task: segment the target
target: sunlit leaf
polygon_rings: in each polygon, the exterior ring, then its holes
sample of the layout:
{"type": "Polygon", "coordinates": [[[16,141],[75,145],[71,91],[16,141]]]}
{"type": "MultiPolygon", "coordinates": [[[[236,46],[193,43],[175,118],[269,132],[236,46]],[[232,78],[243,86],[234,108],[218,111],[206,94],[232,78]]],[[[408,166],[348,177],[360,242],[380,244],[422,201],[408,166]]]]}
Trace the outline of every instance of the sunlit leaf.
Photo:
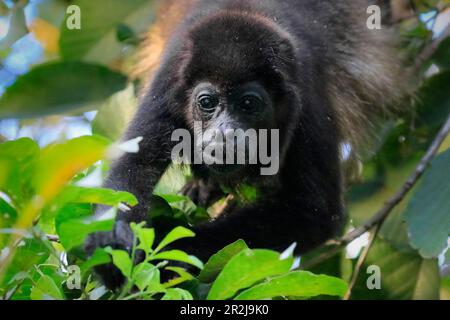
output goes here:
{"type": "Polygon", "coordinates": [[[193,298],[191,294],[187,291],[179,288],[170,288],[172,289],[168,289],[166,293],[163,297],[162,300],[193,300],[193,298]]]}
{"type": "Polygon", "coordinates": [[[159,269],[155,266],[151,264],[147,263],[141,263],[134,268],[133,273],[133,277],[135,285],[142,291],[147,290],[151,292],[163,292],[165,291],[164,287],[160,283],[160,273],[159,269]]]}
{"type": "Polygon", "coordinates": [[[31,271],[34,265],[38,265],[45,262],[49,258],[50,253],[47,247],[40,241],[33,239],[24,239],[21,245],[17,249],[12,261],[9,265],[4,278],[0,282],[0,287],[2,287],[6,284],[17,275],[23,272],[31,271]]]}
{"type": "Polygon", "coordinates": [[[98,248],[91,257],[80,266],[81,273],[82,275],[83,276],[94,267],[101,265],[107,264],[107,263],[111,262],[111,258],[109,254],[104,250],[98,248]]]}
{"type": "Polygon", "coordinates": [[[112,230],[114,226],[114,219],[109,220],[99,221],[83,219],[74,219],[72,220],[68,220],[60,224],[57,228],[57,232],[60,238],[61,243],[67,251],[73,248],[83,244],[85,240],[88,235],[95,232],[108,231],[112,230]]]}
{"type": "Polygon", "coordinates": [[[160,253],[159,253],[153,257],[153,260],[165,260],[178,261],[193,265],[200,269],[204,268],[203,267],[203,263],[195,257],[194,256],[190,256],[186,253],[182,251],[178,250],[170,250],[168,251],[164,251],[160,253]]]}
{"type": "Polygon", "coordinates": [[[60,289],[52,278],[48,276],[43,275],[36,283],[33,288],[30,296],[32,300],[63,300],[64,297],[60,289]]]}
{"type": "Polygon", "coordinates": [[[124,132],[126,127],[132,118],[137,108],[137,99],[134,91],[134,86],[130,85],[126,89],[115,94],[104,103],[97,114],[92,124],[93,132],[108,138],[114,141],[119,139],[124,132]]]}
{"type": "Polygon", "coordinates": [[[40,155],[40,149],[36,142],[28,138],[24,138],[12,141],[5,142],[0,144],[0,190],[5,192],[18,204],[22,206],[35,192],[31,182],[32,177],[35,173],[36,166],[40,155]]]}
{"type": "Polygon", "coordinates": [[[42,150],[41,156],[34,181],[36,188],[36,193],[45,200],[53,199],[63,187],[75,174],[102,159],[105,155],[108,145],[108,141],[100,137],[92,136],[86,136],[67,141],[67,142],[52,145],[42,150]]]}
{"type": "Polygon", "coordinates": [[[180,284],[191,280],[195,278],[188,272],[184,269],[179,267],[166,267],[165,269],[173,272],[175,273],[180,277],[172,279],[165,283],[163,287],[168,288],[180,285],[180,284]]]}
{"type": "Polygon", "coordinates": [[[69,186],[65,188],[60,196],[58,196],[57,203],[85,203],[98,204],[110,206],[117,206],[120,204],[127,204],[131,206],[137,205],[137,200],[135,196],[127,192],[117,191],[109,189],[99,188],[88,188],[73,186],[69,186]]]}
{"type": "Polygon", "coordinates": [[[140,249],[147,253],[151,252],[155,237],[155,233],[154,229],[149,229],[145,228],[141,225],[131,224],[131,227],[133,231],[139,242],[137,249],[140,249]]]}
{"type": "Polygon", "coordinates": [[[248,248],[246,244],[243,240],[239,240],[227,246],[212,256],[205,265],[199,276],[199,280],[205,283],[210,283],[214,281],[219,273],[228,262],[232,258],[243,250],[248,248]]]}
{"type": "Polygon", "coordinates": [[[233,257],[226,265],[213,284],[208,295],[208,300],[223,300],[233,297],[239,290],[247,288],[266,278],[287,273],[290,269],[293,263],[293,257],[284,260],[280,260],[280,254],[276,252],[267,250],[255,250],[245,249],[233,257]]]}
{"type": "Polygon", "coordinates": [[[59,29],[47,21],[40,18],[36,18],[30,26],[30,30],[46,51],[54,54],[58,53],[59,48],[58,44],[59,40],[59,29]]]}
{"type": "Polygon", "coordinates": [[[171,243],[183,238],[192,237],[196,236],[195,235],[192,231],[183,227],[177,227],[174,229],[166,235],[166,237],[162,240],[154,251],[158,252],[165,247],[171,243]]]}
{"type": "Polygon", "coordinates": [[[105,251],[111,254],[114,265],[120,270],[125,277],[130,278],[131,278],[132,272],[132,267],[133,267],[131,259],[129,255],[126,251],[118,250],[114,250],[110,248],[106,248],[105,251]]]}
{"type": "Polygon", "coordinates": [[[243,292],[236,297],[235,300],[257,300],[268,299],[278,297],[312,297],[321,295],[338,296],[343,296],[347,290],[347,284],[342,280],[337,278],[324,275],[316,275],[312,273],[304,271],[297,271],[281,276],[269,279],[268,281],[253,287],[243,292]]]}

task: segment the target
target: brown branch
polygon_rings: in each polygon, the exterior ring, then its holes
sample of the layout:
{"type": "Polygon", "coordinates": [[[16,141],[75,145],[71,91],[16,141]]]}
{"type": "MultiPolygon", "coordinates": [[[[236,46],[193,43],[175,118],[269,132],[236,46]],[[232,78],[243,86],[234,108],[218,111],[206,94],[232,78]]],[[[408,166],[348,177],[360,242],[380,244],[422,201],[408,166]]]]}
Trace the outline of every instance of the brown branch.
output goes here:
{"type": "Polygon", "coordinates": [[[439,150],[440,147],[450,132],[450,115],[449,115],[446,122],[436,137],[425,155],[420,162],[416,169],[406,182],[403,187],[391,200],[387,202],[383,209],[382,209],[360,229],[357,229],[354,235],[348,234],[346,241],[349,241],[351,238],[364,233],[369,230],[373,229],[369,242],[360,256],[355,267],[349,287],[344,299],[346,300],[350,299],[351,294],[360,272],[367,258],[369,252],[382,226],[392,211],[404,198],[412,189],[424,173],[439,150]]]}
{"type": "Polygon", "coordinates": [[[381,230],[382,222],[380,222],[371,233],[368,244],[367,245],[363,250],[363,251],[360,255],[354,269],[350,283],[346,293],[343,298],[345,300],[349,300],[351,296],[354,287],[356,283],[361,270],[368,256],[370,250],[380,230],[381,230]]]}
{"type": "Polygon", "coordinates": [[[46,237],[45,238],[49,241],[52,242],[59,243],[60,241],[59,237],[57,235],[53,235],[48,234],[44,236],[46,237]]]}
{"type": "MultiPolygon", "coordinates": [[[[340,250],[354,240],[376,227],[380,227],[388,217],[392,211],[405,197],[409,193],[419,180],[437,153],[440,147],[450,132],[450,114],[445,123],[440,131],[435,138],[428,150],[419,163],[415,170],[410,176],[406,182],[402,187],[376,214],[360,227],[348,233],[343,237],[341,239],[332,241],[327,245],[331,247],[330,250],[309,261],[302,266],[302,269],[307,269],[332,257],[341,251],[340,250]]],[[[370,250],[370,244],[366,247],[370,250]]]]}
{"type": "Polygon", "coordinates": [[[403,199],[414,186],[423,174],[434,157],[442,144],[450,132],[450,114],[445,123],[425,155],[424,156],[419,163],[415,171],[411,175],[401,189],[401,190],[388,201],[383,208],[370,219],[361,227],[353,231],[348,234],[338,242],[341,246],[349,243],[371,229],[377,224],[385,219],[390,213],[403,199]]]}

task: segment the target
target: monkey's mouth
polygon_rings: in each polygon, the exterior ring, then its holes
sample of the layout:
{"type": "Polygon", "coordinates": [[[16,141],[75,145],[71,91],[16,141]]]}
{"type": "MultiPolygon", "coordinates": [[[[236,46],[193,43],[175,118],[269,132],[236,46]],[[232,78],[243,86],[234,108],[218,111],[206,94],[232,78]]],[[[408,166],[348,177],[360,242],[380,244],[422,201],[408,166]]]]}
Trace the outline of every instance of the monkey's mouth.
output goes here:
{"type": "Polygon", "coordinates": [[[243,151],[245,156],[240,155],[237,146],[235,146],[229,150],[226,148],[226,144],[222,143],[213,143],[215,142],[207,144],[208,148],[212,148],[210,152],[203,152],[203,158],[204,162],[209,169],[210,170],[218,175],[229,175],[231,174],[236,175],[245,170],[245,168],[249,165],[250,161],[249,157],[247,156],[248,150],[243,151]],[[231,156],[226,152],[232,152],[231,156]],[[215,152],[218,151],[219,153],[215,152]]]}

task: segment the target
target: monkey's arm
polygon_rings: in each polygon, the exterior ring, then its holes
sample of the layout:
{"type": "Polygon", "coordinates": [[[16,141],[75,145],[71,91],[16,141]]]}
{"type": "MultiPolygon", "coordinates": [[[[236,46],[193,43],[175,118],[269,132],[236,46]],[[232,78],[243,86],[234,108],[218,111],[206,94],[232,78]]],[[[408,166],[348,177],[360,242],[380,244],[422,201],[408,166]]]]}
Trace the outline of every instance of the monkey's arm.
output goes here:
{"type": "Polygon", "coordinates": [[[143,111],[143,115],[138,114],[127,135],[127,138],[134,138],[141,135],[143,139],[140,145],[139,153],[128,153],[122,156],[118,161],[114,163],[109,175],[104,185],[111,189],[130,192],[137,197],[139,204],[128,212],[122,212],[118,215],[117,220],[129,222],[140,222],[146,220],[149,207],[150,198],[154,187],[170,163],[170,151],[171,153],[170,138],[175,125],[168,115],[155,109],[143,111]]]}

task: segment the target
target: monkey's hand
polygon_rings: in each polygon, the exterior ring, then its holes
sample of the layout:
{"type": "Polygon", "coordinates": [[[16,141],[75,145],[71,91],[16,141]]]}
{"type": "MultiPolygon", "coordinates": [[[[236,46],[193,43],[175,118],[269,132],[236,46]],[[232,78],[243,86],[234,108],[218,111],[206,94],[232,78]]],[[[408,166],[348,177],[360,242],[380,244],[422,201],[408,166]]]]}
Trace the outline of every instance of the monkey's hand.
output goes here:
{"type": "MultiPolygon", "coordinates": [[[[111,247],[112,249],[123,250],[130,253],[132,249],[134,236],[128,223],[120,220],[116,222],[113,230],[108,232],[100,232],[89,235],[85,243],[85,249],[88,256],[92,256],[97,248],[102,248],[111,247]]],[[[95,272],[99,275],[103,284],[108,288],[112,290],[120,289],[125,284],[125,279],[120,270],[111,263],[103,265],[94,268],[95,272]]]]}

